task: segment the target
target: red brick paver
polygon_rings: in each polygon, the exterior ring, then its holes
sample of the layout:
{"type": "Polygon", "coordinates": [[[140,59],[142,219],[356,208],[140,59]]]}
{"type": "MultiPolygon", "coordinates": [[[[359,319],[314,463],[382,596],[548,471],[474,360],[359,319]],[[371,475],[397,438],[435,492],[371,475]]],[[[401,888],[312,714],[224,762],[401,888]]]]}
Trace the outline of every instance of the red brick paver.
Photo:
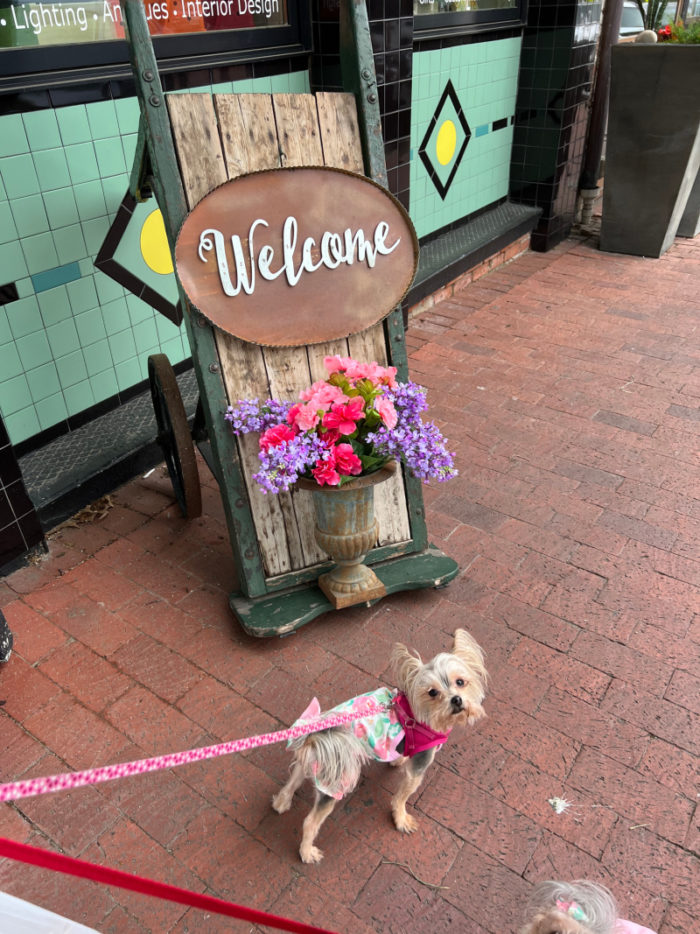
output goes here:
{"type": "MultiPolygon", "coordinates": [[[[460,563],[460,575],[446,590],[399,594],[374,606],[326,615],[285,640],[257,641],[244,635],[227,609],[235,572],[217,488],[203,465],[205,515],[189,524],[180,518],[163,468],[115,492],[111,511],[99,522],[68,524],[52,535],[49,556],[0,582],[0,603],[15,634],[15,653],[0,670],[0,779],[6,780],[164,753],[291,724],[313,693],[327,706],[381,682],[391,644],[400,639],[427,655],[447,646],[457,625],[469,628],[486,649],[491,681],[485,722],[446,745],[411,806],[420,823],[417,834],[403,839],[392,827],[387,810],[397,774],[372,767],[356,793],[337,808],[319,836],[327,857],[319,866],[303,866],[296,855],[310,791],[303,790],[286,816],[272,813],[269,799],[287,778],[288,754],[280,747],[0,807],[0,834],[153,877],[351,934],[442,934],[513,934],[530,888],[539,879],[589,877],[612,887],[625,915],[663,934],[700,930],[698,753],[700,748],[700,369],[699,315],[700,243],[680,239],[660,261],[599,253],[593,242],[571,239],[547,255],[526,253],[414,316],[408,334],[412,378],[428,386],[432,412],[458,453],[459,479],[424,491],[431,539],[460,563]],[[549,802],[557,796],[570,804],[561,814],[549,802]]],[[[250,926],[6,862],[0,862],[0,887],[110,934],[248,931],[250,926]]]]}

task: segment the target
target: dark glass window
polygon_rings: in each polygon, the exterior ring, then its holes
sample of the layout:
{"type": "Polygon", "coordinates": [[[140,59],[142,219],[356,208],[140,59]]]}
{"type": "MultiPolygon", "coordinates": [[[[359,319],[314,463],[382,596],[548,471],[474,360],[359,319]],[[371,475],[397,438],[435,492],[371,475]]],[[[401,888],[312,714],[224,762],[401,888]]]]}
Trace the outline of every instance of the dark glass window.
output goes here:
{"type": "MultiPolygon", "coordinates": [[[[124,39],[122,13],[118,0],[59,0],[55,2],[11,2],[8,7],[5,0],[0,0],[0,49],[69,45],[124,39]]],[[[153,36],[193,34],[222,30],[260,28],[287,24],[286,0],[144,0],[149,30],[153,36]]]]}
{"type": "Polygon", "coordinates": [[[526,12],[527,0],[413,0],[414,26],[418,38],[445,34],[447,30],[452,33],[504,27],[510,27],[524,23],[526,12]]]}
{"type": "Polygon", "coordinates": [[[470,12],[475,12],[502,9],[516,9],[519,5],[518,0],[414,0],[414,15],[423,15],[439,13],[470,12]]]}
{"type": "MultiPolygon", "coordinates": [[[[308,9],[303,0],[143,0],[156,55],[167,71],[204,65],[248,59],[259,49],[264,49],[268,58],[277,49],[289,55],[309,48],[308,9]]],[[[128,64],[128,55],[119,0],[0,0],[0,89],[12,89],[13,78],[89,67],[93,73],[103,71],[106,77],[113,77],[128,64]]]]}

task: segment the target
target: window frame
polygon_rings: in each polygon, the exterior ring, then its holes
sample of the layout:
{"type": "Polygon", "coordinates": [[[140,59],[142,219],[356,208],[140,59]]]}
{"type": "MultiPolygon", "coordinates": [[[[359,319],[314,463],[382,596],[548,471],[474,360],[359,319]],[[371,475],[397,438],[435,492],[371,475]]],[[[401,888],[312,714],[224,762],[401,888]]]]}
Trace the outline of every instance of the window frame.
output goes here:
{"type": "MultiPolygon", "coordinates": [[[[170,35],[152,35],[153,47],[161,71],[166,72],[204,68],[222,64],[232,65],[247,61],[293,55],[311,51],[311,30],[309,5],[295,0],[287,0],[288,24],[170,35]]],[[[0,49],[0,91],[20,90],[28,86],[51,86],[68,83],[88,73],[91,81],[108,80],[130,72],[128,45],[124,39],[0,49]]]]}
{"type": "Polygon", "coordinates": [[[433,14],[414,14],[414,36],[416,40],[436,38],[497,29],[506,29],[526,25],[528,0],[517,0],[516,6],[512,8],[456,12],[445,12],[433,14]]]}

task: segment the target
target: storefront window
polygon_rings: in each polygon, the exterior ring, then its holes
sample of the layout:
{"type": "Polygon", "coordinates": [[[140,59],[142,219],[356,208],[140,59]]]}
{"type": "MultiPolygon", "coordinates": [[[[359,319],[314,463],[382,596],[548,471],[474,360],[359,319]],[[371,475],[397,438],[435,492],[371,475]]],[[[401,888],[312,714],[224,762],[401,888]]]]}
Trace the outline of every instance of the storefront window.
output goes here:
{"type": "MultiPolygon", "coordinates": [[[[90,81],[127,78],[131,75],[123,14],[119,0],[0,0],[0,93],[90,81]],[[52,78],[60,73],[60,83],[52,78]]],[[[228,66],[247,61],[263,48],[267,58],[286,57],[308,53],[311,43],[309,5],[303,0],[142,0],[157,59],[163,72],[183,72],[200,68],[228,66]]]]}
{"type": "MultiPolygon", "coordinates": [[[[90,2],[75,0],[59,0],[55,2],[13,2],[7,5],[7,0],[0,0],[0,49],[55,45],[77,44],[124,39],[122,13],[118,0],[94,0],[90,2]]],[[[245,29],[284,25],[288,23],[286,0],[160,0],[156,2],[144,0],[149,29],[152,35],[196,34],[222,30],[245,29]]]]}
{"type": "Polygon", "coordinates": [[[474,31],[513,28],[523,24],[526,10],[526,0],[413,0],[413,9],[415,20],[414,27],[416,38],[438,37],[444,35],[454,36],[456,31],[466,33],[474,31]]]}
{"type": "Polygon", "coordinates": [[[516,9],[519,5],[518,0],[414,0],[414,15],[421,15],[443,13],[475,12],[500,9],[516,9]]]}

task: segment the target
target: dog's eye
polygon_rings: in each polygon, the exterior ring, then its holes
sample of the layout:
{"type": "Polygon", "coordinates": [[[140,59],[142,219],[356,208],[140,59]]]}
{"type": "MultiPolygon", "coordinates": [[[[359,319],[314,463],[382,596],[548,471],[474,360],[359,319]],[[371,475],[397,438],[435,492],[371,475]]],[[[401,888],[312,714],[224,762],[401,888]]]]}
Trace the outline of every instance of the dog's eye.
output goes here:
{"type": "Polygon", "coordinates": [[[438,696],[439,692],[437,689],[433,688],[428,691],[429,697],[434,698],[438,696]]]}
{"type": "Polygon", "coordinates": [[[460,678],[459,677],[456,681],[456,685],[459,687],[463,687],[465,684],[464,679],[460,678]]]}

